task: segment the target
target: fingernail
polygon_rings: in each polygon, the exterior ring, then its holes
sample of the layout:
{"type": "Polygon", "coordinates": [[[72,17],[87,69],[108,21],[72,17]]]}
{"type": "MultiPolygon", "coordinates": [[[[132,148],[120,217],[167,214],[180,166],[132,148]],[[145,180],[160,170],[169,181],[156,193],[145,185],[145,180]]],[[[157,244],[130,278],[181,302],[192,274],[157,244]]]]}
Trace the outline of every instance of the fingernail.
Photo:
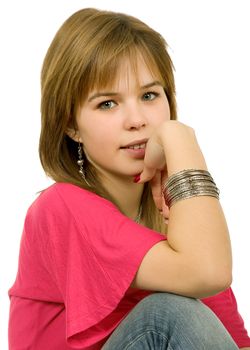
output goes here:
{"type": "Polygon", "coordinates": [[[136,183],[140,181],[140,175],[136,175],[135,177],[134,175],[134,178],[133,182],[136,183]]]}

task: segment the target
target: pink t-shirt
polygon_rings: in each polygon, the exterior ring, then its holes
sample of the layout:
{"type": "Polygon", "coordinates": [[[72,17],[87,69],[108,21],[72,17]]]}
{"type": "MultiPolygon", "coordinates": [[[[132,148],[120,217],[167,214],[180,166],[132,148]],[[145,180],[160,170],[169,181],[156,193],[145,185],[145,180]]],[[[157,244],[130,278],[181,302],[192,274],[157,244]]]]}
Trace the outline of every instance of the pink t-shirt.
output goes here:
{"type": "MultiPolygon", "coordinates": [[[[11,300],[9,326],[9,350],[25,349],[48,350],[84,349],[93,350],[99,349],[111,333],[135,305],[150,292],[129,288],[132,281],[144,256],[153,245],[166,238],[161,234],[137,224],[120,213],[118,209],[110,202],[92,193],[70,184],[57,183],[42,192],[29,209],[26,217],[21,244],[17,277],[9,293],[11,300]]],[[[238,313],[235,299],[230,295],[230,304],[228,300],[229,294],[225,292],[219,297],[207,298],[204,302],[216,312],[239,345],[246,346],[250,344],[243,322],[238,313]],[[229,326],[232,322],[234,325],[232,330],[229,326]]]]}

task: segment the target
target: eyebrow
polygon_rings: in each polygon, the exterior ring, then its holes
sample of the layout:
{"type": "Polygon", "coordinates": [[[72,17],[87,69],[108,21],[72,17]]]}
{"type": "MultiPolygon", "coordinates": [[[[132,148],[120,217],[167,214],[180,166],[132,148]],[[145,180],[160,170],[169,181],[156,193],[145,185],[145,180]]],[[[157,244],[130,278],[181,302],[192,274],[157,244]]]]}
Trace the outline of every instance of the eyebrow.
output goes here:
{"type": "MultiPolygon", "coordinates": [[[[89,97],[88,102],[90,102],[96,98],[101,97],[105,97],[116,96],[120,94],[117,92],[108,92],[103,91],[105,92],[98,92],[89,97]]],[[[159,82],[161,81],[154,81],[152,82],[147,84],[140,87],[140,90],[142,90],[155,86],[161,86],[163,85],[159,82]]]]}

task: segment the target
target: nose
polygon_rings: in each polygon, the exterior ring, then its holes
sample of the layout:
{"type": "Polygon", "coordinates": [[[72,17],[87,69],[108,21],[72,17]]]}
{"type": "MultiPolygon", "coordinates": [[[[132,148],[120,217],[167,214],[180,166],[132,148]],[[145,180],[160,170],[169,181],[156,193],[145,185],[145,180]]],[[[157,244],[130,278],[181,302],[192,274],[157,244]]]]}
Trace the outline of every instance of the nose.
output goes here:
{"type": "Polygon", "coordinates": [[[147,119],[142,109],[138,106],[133,105],[126,108],[125,123],[125,128],[128,130],[138,130],[141,128],[146,126],[147,124],[147,119]]]}

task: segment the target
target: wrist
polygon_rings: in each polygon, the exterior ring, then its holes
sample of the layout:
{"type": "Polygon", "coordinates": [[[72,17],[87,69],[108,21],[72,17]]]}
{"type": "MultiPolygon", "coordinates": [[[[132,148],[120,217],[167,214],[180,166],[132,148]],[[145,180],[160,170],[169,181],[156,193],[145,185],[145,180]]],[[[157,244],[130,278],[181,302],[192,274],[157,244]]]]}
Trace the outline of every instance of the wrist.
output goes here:
{"type": "Polygon", "coordinates": [[[175,173],[184,169],[196,169],[207,170],[206,162],[203,155],[196,138],[195,133],[193,129],[179,122],[175,121],[169,121],[164,123],[159,131],[159,143],[162,145],[166,159],[168,174],[170,176],[175,173]]]}

